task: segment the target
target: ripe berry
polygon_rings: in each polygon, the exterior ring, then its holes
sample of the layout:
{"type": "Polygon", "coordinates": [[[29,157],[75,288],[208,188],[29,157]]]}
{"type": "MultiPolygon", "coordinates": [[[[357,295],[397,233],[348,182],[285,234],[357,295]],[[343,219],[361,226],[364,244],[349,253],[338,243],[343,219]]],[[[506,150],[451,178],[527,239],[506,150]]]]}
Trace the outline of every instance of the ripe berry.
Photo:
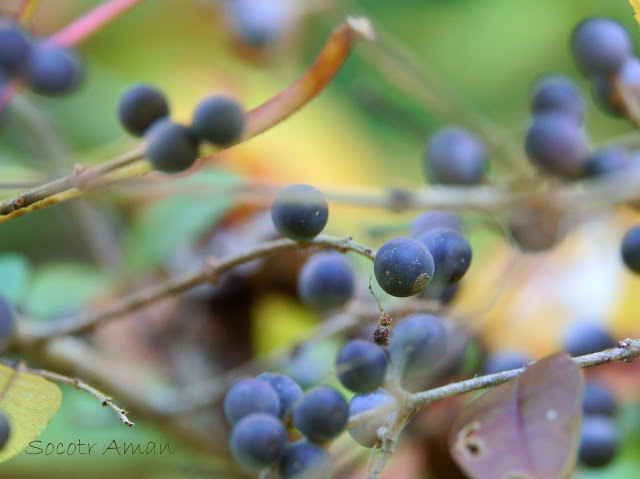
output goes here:
{"type": "Polygon", "coordinates": [[[378,388],[383,385],[387,369],[388,361],[385,351],[379,346],[373,342],[361,339],[356,339],[347,343],[340,351],[336,360],[336,366],[338,378],[344,387],[352,391],[360,393],[368,393],[378,388]]]}
{"type": "MultiPolygon", "coordinates": [[[[379,428],[391,425],[395,420],[397,414],[397,410],[391,409],[360,425],[353,427],[348,430],[350,436],[357,442],[364,447],[371,448],[377,445],[380,441],[377,432],[379,428]]],[[[351,417],[368,410],[384,407],[392,407],[396,402],[395,398],[385,389],[378,389],[367,394],[357,394],[353,396],[349,403],[349,411],[351,417]]]]}
{"type": "Polygon", "coordinates": [[[231,387],[227,393],[224,400],[224,411],[226,419],[230,424],[234,424],[247,415],[260,412],[266,413],[277,417],[280,412],[280,404],[278,396],[272,387],[266,382],[260,379],[252,378],[242,378],[235,382],[231,387]]]}
{"type": "Polygon", "coordinates": [[[570,325],[565,332],[563,342],[565,350],[573,357],[595,353],[615,346],[615,341],[603,325],[588,321],[580,321],[570,325]]]}
{"type": "Polygon", "coordinates": [[[196,160],[198,151],[196,143],[190,135],[189,130],[185,127],[172,121],[168,118],[164,118],[154,122],[148,129],[145,134],[146,145],[146,155],[154,167],[158,170],[167,173],[175,173],[183,171],[192,166],[196,160]]]}
{"type": "Polygon", "coordinates": [[[567,115],[554,113],[536,116],[527,133],[525,146],[528,155],[535,165],[549,173],[565,178],[580,178],[583,174],[585,161],[589,153],[588,146],[578,124],[567,115]]]}
{"type": "Polygon", "coordinates": [[[244,41],[248,44],[255,47],[263,47],[280,38],[286,30],[293,13],[291,3],[285,0],[229,0],[227,6],[233,25],[244,41]]]}
{"type": "Polygon", "coordinates": [[[389,351],[392,367],[400,373],[402,387],[409,391],[413,391],[422,386],[425,380],[429,378],[443,357],[447,347],[447,333],[444,323],[441,318],[426,314],[416,314],[408,317],[399,325],[394,330],[389,347],[389,351]]]}
{"type": "Polygon", "coordinates": [[[632,272],[640,274],[640,224],[628,230],[622,240],[621,251],[622,258],[625,264],[632,272]]]}
{"type": "Polygon", "coordinates": [[[48,96],[64,95],[73,92],[79,85],[83,76],[83,71],[81,63],[76,55],[72,50],[42,43],[38,43],[32,49],[24,68],[24,77],[27,85],[37,93],[48,96]]]}
{"type": "Polygon", "coordinates": [[[246,125],[246,121],[245,114],[242,108],[235,99],[222,95],[207,97],[197,107],[193,117],[191,129],[201,140],[205,140],[217,145],[225,146],[233,143],[240,139],[246,125]]]}
{"type": "Polygon", "coordinates": [[[625,116],[627,113],[627,108],[622,90],[624,90],[624,94],[628,96],[630,101],[640,102],[640,59],[633,57],[629,57],[623,64],[619,72],[615,76],[605,75],[594,75],[592,78],[592,91],[595,102],[599,106],[607,113],[617,116],[625,116]]]}
{"type": "Polygon", "coordinates": [[[622,172],[633,166],[632,158],[627,149],[621,146],[612,146],[601,149],[590,156],[585,163],[585,177],[599,177],[622,172]]]}
{"type": "Polygon", "coordinates": [[[7,341],[11,336],[13,332],[15,320],[13,311],[10,306],[7,302],[5,298],[0,297],[0,344],[7,341]]]}
{"type": "Polygon", "coordinates": [[[258,376],[258,378],[268,383],[274,390],[278,396],[280,404],[279,416],[282,418],[288,414],[293,406],[303,395],[302,390],[298,383],[288,376],[277,373],[263,373],[258,376]]]}
{"type": "Polygon", "coordinates": [[[618,429],[615,421],[607,417],[594,415],[583,417],[578,456],[579,461],[585,466],[595,468],[602,467],[610,463],[614,458],[619,447],[619,440],[618,429]]]}
{"type": "Polygon", "coordinates": [[[19,28],[14,25],[5,24],[0,26],[0,70],[9,74],[14,74],[18,72],[25,63],[30,53],[30,45],[26,34],[19,28]]]}
{"type": "Polygon", "coordinates": [[[585,385],[583,394],[582,409],[584,415],[593,415],[612,416],[616,414],[617,407],[615,398],[610,390],[600,383],[592,381],[588,381],[585,385]]]}
{"type": "Polygon", "coordinates": [[[305,264],[298,277],[297,287],[299,296],[306,305],[317,310],[328,310],[342,307],[352,298],[355,287],[355,281],[354,274],[348,261],[342,254],[335,252],[324,252],[312,256],[305,264]]]}
{"type": "Polygon", "coordinates": [[[428,178],[435,183],[464,185],[477,184],[483,179],[487,166],[487,155],[485,147],[481,140],[471,133],[460,128],[452,127],[440,131],[433,136],[427,146],[426,155],[426,169],[428,178]]]}
{"type": "Polygon", "coordinates": [[[463,225],[462,221],[458,215],[447,211],[435,210],[420,215],[413,219],[409,226],[410,230],[410,235],[412,238],[416,238],[422,234],[433,229],[440,228],[447,228],[462,233],[463,229],[463,225]]]}
{"type": "Polygon", "coordinates": [[[244,417],[233,427],[230,438],[230,449],[235,460],[245,466],[258,469],[270,466],[280,458],[284,452],[287,441],[287,436],[285,428],[280,420],[273,416],[263,413],[255,413],[244,417]]]}
{"type": "Polygon", "coordinates": [[[585,102],[580,91],[574,82],[565,76],[559,75],[550,75],[541,79],[536,85],[532,96],[531,105],[532,113],[535,115],[546,113],[564,113],[575,119],[579,123],[583,121],[585,110],[585,102]]]}
{"type": "Polygon", "coordinates": [[[377,281],[382,289],[390,295],[398,297],[406,297],[414,295],[422,291],[434,275],[434,261],[428,249],[420,242],[414,239],[399,237],[387,241],[377,252],[374,262],[374,273],[377,281]]]}
{"type": "Polygon", "coordinates": [[[324,228],[328,219],[328,204],[324,195],[318,190],[312,186],[300,184],[294,184],[283,188],[276,197],[271,208],[271,215],[275,228],[281,235],[296,241],[309,241],[319,234],[324,228]]]}
{"type": "Polygon", "coordinates": [[[321,386],[306,392],[300,401],[293,408],[293,425],[311,441],[317,443],[323,443],[331,440],[339,435],[345,428],[348,422],[349,412],[348,406],[343,396],[333,388],[321,386]]]}
{"type": "Polygon", "coordinates": [[[169,116],[169,106],[166,98],[163,92],[152,86],[141,84],[129,88],[122,96],[119,104],[118,111],[120,121],[125,129],[131,134],[135,136],[142,136],[149,127],[156,121],[169,116]]]}
{"type": "Polygon", "coordinates": [[[513,351],[504,351],[496,353],[487,358],[482,369],[484,374],[494,374],[515,369],[519,369],[525,366],[531,362],[531,360],[528,356],[521,352],[512,350],[513,351]]]}
{"type": "Polygon", "coordinates": [[[572,34],[571,41],[572,51],[575,61],[583,72],[587,74],[597,73],[606,75],[615,74],[621,67],[623,63],[632,53],[632,43],[629,34],[621,24],[611,19],[599,17],[588,19],[578,25],[572,34]]]}
{"type": "Polygon", "coordinates": [[[10,437],[11,433],[11,429],[10,424],[8,419],[4,413],[0,411],[0,450],[2,450],[7,443],[10,437]]]}
{"type": "Polygon", "coordinates": [[[435,269],[431,284],[441,286],[455,283],[461,279],[469,268],[472,257],[472,252],[471,245],[465,237],[456,231],[442,228],[438,228],[427,232],[420,236],[418,240],[427,247],[434,261],[435,269]]]}
{"type": "Polygon", "coordinates": [[[282,479],[331,479],[332,475],[332,463],[329,454],[323,449],[305,440],[301,440],[287,447],[279,463],[279,473],[282,479]]]}

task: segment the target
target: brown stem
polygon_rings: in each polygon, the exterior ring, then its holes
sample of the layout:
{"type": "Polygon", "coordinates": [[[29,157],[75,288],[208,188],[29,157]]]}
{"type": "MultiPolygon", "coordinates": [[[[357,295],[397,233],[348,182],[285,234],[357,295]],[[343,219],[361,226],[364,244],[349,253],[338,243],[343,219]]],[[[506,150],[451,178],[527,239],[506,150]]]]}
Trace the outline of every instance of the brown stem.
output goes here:
{"type": "Polygon", "coordinates": [[[281,239],[264,243],[247,252],[231,256],[223,260],[218,261],[212,260],[194,272],[165,282],[121,299],[110,306],[101,310],[85,313],[46,325],[39,325],[21,333],[20,342],[36,342],[62,336],[89,332],[99,325],[142,308],[148,305],[168,297],[179,294],[206,282],[215,282],[220,275],[239,265],[280,252],[300,248],[310,248],[331,249],[342,252],[352,251],[362,255],[372,260],[375,256],[375,251],[367,247],[354,242],[350,237],[344,238],[338,238],[326,236],[321,236],[309,242],[298,243],[287,239],[281,239]]]}

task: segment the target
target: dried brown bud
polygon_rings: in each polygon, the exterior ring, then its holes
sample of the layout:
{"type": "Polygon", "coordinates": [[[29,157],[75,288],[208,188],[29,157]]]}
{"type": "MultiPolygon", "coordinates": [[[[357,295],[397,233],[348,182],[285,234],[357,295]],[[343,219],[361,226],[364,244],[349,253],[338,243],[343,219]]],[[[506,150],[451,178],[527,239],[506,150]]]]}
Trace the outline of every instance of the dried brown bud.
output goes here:
{"type": "Polygon", "coordinates": [[[380,346],[388,346],[391,336],[391,331],[390,329],[378,327],[374,332],[373,337],[374,342],[380,346]]]}
{"type": "Polygon", "coordinates": [[[385,327],[386,327],[392,324],[393,320],[391,316],[387,314],[382,314],[379,319],[379,325],[385,327]]]}

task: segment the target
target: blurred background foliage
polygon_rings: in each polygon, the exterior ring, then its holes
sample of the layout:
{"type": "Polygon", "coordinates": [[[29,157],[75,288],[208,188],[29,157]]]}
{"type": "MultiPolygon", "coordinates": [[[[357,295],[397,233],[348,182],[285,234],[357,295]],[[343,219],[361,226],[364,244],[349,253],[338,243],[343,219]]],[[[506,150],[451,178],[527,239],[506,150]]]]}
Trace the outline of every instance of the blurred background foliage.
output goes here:
{"type": "MultiPolygon", "coordinates": [[[[383,39],[398,44],[459,98],[510,134],[520,144],[529,120],[528,101],[531,85],[542,73],[563,72],[588,89],[569,57],[568,40],[572,28],[585,17],[608,14],[626,25],[639,46],[640,32],[626,0],[396,0],[290,0],[291,19],[284,34],[264,50],[244,45],[222,0],[148,0],[78,47],[86,63],[87,79],[79,93],[63,99],[47,99],[24,92],[12,103],[0,137],[0,178],[3,183],[45,180],[67,172],[76,164],[93,165],[130,149],[136,144],[119,126],[115,112],[119,97],[131,83],[152,82],[168,94],[175,118],[187,122],[199,99],[215,91],[230,91],[251,109],[290,83],[308,66],[333,27],[349,13],[368,15],[383,39]]],[[[412,76],[410,67],[389,73],[376,53],[386,45],[362,43],[322,95],[289,120],[256,139],[227,151],[194,175],[167,179],[156,175],[0,225],[0,289],[25,315],[47,321],[85,306],[105,304],[121,294],[195,267],[212,240],[218,251],[232,251],[224,241],[249,245],[261,238],[255,229],[231,229],[269,204],[265,197],[241,208],[228,190],[245,179],[279,185],[295,182],[351,191],[425,187],[421,156],[426,139],[444,122],[402,86],[402,78],[412,76]]],[[[509,249],[503,230],[491,215],[468,215],[475,258],[454,311],[470,320],[489,350],[517,348],[536,358],[558,349],[564,326],[574,320],[588,318],[609,323],[616,337],[639,337],[640,282],[622,270],[616,247],[625,226],[638,219],[626,210],[587,219],[550,254],[522,255],[509,249]]],[[[44,442],[95,442],[104,448],[111,442],[170,442],[179,451],[171,457],[53,456],[23,454],[0,466],[1,477],[216,477],[217,460],[192,451],[150,424],[140,423],[130,431],[92,399],[64,387],[63,408],[39,440],[44,442]]],[[[237,323],[209,331],[213,338],[198,347],[211,350],[205,374],[220,371],[298,340],[320,320],[301,306],[292,292],[299,261],[278,261],[252,281],[249,294],[244,286],[211,301],[219,316],[231,315],[237,323]],[[219,345],[233,338],[227,350],[219,345]]],[[[186,373],[185,381],[203,379],[194,370],[190,341],[206,313],[171,301],[145,311],[141,322],[125,321],[108,326],[95,339],[105,357],[124,356],[117,370],[136,387],[146,387],[134,373],[143,370],[148,384],[186,373]],[[167,327],[157,325],[167,318],[192,332],[178,345],[166,345],[167,327]],[[172,350],[176,364],[168,365],[161,351],[172,350]]],[[[627,432],[626,450],[611,468],[591,473],[578,471],[575,477],[634,477],[640,467],[640,410],[636,404],[640,391],[612,365],[594,373],[617,385],[626,405],[622,424],[627,432]]],[[[352,236],[364,243],[377,247],[385,236],[372,235],[373,228],[402,233],[412,216],[332,204],[327,233],[352,236]]],[[[98,2],[91,0],[41,0],[31,28],[39,35],[50,34],[98,2]]],[[[595,144],[633,130],[629,123],[607,117],[591,104],[586,126],[595,144]]],[[[308,366],[334,356],[336,341],[315,345],[287,365],[315,381],[331,371],[308,366]]],[[[413,464],[411,454],[422,454],[418,443],[410,443],[387,477],[430,477],[426,467],[413,464]]],[[[361,296],[367,296],[368,264],[359,262],[362,272],[361,296]]],[[[20,1],[0,0],[3,15],[15,11],[20,1]]],[[[225,436],[220,423],[215,434],[225,436]]]]}

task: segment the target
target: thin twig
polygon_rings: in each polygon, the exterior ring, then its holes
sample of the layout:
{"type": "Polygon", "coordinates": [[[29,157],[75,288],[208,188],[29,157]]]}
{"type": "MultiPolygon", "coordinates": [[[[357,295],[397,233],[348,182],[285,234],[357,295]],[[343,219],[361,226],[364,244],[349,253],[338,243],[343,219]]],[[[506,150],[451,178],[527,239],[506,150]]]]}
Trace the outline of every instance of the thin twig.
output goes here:
{"type": "Polygon", "coordinates": [[[54,44],[62,46],[72,46],[84,40],[89,36],[95,33],[126,12],[144,0],[108,0],[75,20],[56,33],[49,37],[47,41],[54,44]]]}
{"type": "MultiPolygon", "coordinates": [[[[419,409],[433,402],[464,394],[470,392],[496,386],[510,380],[523,373],[531,364],[522,368],[489,375],[482,376],[421,392],[410,394],[407,399],[407,407],[414,410],[419,409]]],[[[640,355],[640,339],[628,339],[618,342],[617,347],[595,353],[573,358],[580,368],[589,368],[618,361],[631,362],[640,355]]],[[[383,413],[393,409],[390,405],[386,405],[379,408],[368,410],[351,417],[349,421],[348,428],[354,427],[365,423],[383,413]]]]}
{"type": "Polygon", "coordinates": [[[137,310],[162,299],[179,294],[206,282],[215,282],[220,275],[242,264],[277,253],[294,249],[330,249],[345,253],[351,251],[373,260],[376,252],[370,248],[354,242],[351,237],[341,238],[326,236],[320,236],[311,241],[298,243],[287,239],[282,239],[266,242],[246,252],[234,255],[219,261],[211,260],[194,272],[167,281],[158,285],[133,294],[117,301],[112,305],[104,309],[75,316],[45,325],[39,325],[31,331],[26,331],[23,341],[38,341],[71,334],[87,333],[99,325],[137,310]]]}
{"type": "Polygon", "coordinates": [[[35,12],[41,0],[22,0],[22,1],[16,13],[16,22],[23,26],[27,26],[35,12]]]}
{"type": "Polygon", "coordinates": [[[42,377],[54,381],[70,385],[79,390],[86,392],[97,399],[104,407],[108,407],[114,411],[118,417],[119,420],[129,427],[133,427],[134,423],[128,419],[126,411],[115,404],[112,399],[88,384],[77,378],[72,378],[53,372],[42,369],[36,369],[24,368],[25,371],[42,377]]]}
{"type": "MultiPolygon", "coordinates": [[[[365,18],[349,18],[345,23],[335,28],[327,40],[323,48],[311,66],[300,78],[277,95],[251,111],[247,115],[247,129],[238,144],[254,137],[285,120],[320,93],[342,66],[357,41],[372,39],[374,34],[370,24],[365,18]]],[[[154,170],[148,162],[135,163],[144,157],[144,147],[142,146],[115,159],[91,168],[82,168],[67,176],[43,185],[0,203],[0,223],[45,207],[64,202],[82,195],[99,187],[105,187],[115,182],[144,175],[154,170]]],[[[19,88],[17,84],[4,89],[0,96],[0,110],[3,101],[7,101],[13,90],[19,88]]],[[[200,164],[214,157],[217,153],[201,158],[200,164]]]]}
{"type": "MultiPolygon", "coordinates": [[[[464,381],[447,385],[427,391],[414,394],[409,397],[409,405],[415,408],[422,407],[434,401],[444,399],[477,390],[501,384],[523,373],[527,366],[522,368],[479,377],[464,381]]],[[[600,352],[573,358],[580,368],[586,368],[618,361],[632,362],[636,357],[640,356],[640,340],[627,339],[618,343],[617,347],[600,352]]]]}

